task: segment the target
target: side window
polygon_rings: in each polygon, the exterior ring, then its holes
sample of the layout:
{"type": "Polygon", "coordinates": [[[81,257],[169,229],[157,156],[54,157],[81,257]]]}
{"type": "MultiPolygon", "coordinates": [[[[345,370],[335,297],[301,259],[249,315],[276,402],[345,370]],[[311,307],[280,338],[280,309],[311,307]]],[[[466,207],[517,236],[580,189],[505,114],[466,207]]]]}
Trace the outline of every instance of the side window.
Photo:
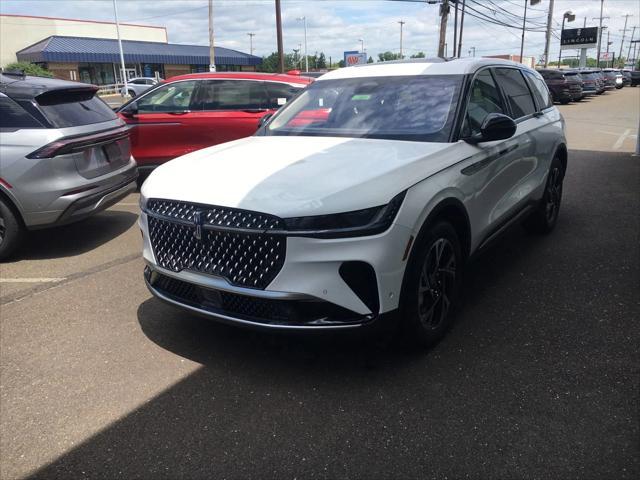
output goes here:
{"type": "Polygon", "coordinates": [[[137,102],[139,113],[168,112],[177,112],[189,110],[194,90],[196,85],[196,81],[184,81],[182,82],[177,82],[165,85],[142,97],[137,102]]]}
{"type": "Polygon", "coordinates": [[[519,69],[511,68],[497,68],[495,71],[498,84],[500,85],[505,93],[509,103],[514,120],[535,113],[536,109],[529,88],[526,83],[522,74],[519,69]]]}
{"type": "Polygon", "coordinates": [[[502,99],[491,74],[489,70],[484,70],[477,75],[472,86],[466,115],[462,131],[462,137],[468,137],[480,132],[480,128],[486,116],[492,113],[497,113],[504,114],[505,111],[502,99]]]}
{"type": "Polygon", "coordinates": [[[258,81],[230,80],[211,80],[203,82],[198,91],[195,109],[208,111],[215,110],[255,110],[266,109],[266,97],[262,82],[258,81]]]}
{"type": "Polygon", "coordinates": [[[525,71],[525,76],[533,87],[532,90],[537,103],[538,103],[540,110],[545,109],[552,106],[553,104],[550,94],[545,82],[538,76],[531,72],[525,71]]]}
{"type": "Polygon", "coordinates": [[[34,128],[40,128],[43,126],[21,107],[10,98],[0,94],[0,128],[5,129],[34,128]]]}
{"type": "Polygon", "coordinates": [[[300,92],[302,88],[283,83],[267,82],[265,84],[267,91],[267,108],[272,109],[277,109],[284,105],[288,100],[300,92]]]}

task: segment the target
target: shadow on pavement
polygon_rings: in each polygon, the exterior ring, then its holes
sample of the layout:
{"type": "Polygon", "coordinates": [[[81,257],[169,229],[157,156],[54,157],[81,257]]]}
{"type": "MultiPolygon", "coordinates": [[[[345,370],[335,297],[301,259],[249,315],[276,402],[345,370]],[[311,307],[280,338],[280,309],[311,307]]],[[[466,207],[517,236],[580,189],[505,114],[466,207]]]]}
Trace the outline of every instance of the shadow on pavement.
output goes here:
{"type": "Polygon", "coordinates": [[[11,261],[60,258],[79,255],[90,251],[112,240],[127,231],[137,221],[138,215],[131,212],[116,210],[107,210],[82,221],[64,226],[32,231],[27,234],[25,243],[16,254],[12,257],[11,261]]]}
{"type": "Polygon", "coordinates": [[[572,152],[563,208],[557,229],[550,237],[530,237],[517,228],[469,266],[465,280],[463,302],[451,333],[428,353],[408,352],[393,343],[374,345],[357,338],[271,335],[230,328],[181,312],[152,299],[144,302],[137,310],[138,321],[146,336],[164,349],[202,364],[200,369],[36,473],[33,478],[421,478],[524,478],[634,478],[638,471],[637,289],[638,261],[638,217],[637,166],[628,154],[615,155],[601,152],[572,152]]]}

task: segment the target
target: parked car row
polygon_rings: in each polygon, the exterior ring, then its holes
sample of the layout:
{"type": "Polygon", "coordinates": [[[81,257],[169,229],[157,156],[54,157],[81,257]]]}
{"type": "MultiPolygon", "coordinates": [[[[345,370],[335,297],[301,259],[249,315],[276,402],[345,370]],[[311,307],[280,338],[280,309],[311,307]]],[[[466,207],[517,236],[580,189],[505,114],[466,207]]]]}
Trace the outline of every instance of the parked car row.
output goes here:
{"type": "Polygon", "coordinates": [[[566,104],[572,101],[577,102],[589,95],[600,95],[606,91],[616,89],[620,89],[627,85],[634,86],[640,83],[640,72],[639,72],[607,68],[603,69],[539,69],[538,71],[544,79],[552,95],[554,102],[566,104]]]}

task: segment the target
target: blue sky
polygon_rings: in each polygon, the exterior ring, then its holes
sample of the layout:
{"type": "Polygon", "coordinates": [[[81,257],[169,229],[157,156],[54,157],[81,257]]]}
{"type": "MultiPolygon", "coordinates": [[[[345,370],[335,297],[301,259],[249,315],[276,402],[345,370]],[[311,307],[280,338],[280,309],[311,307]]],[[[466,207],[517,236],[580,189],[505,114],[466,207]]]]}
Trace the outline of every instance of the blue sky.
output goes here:
{"type": "MultiPolygon", "coordinates": [[[[359,38],[364,38],[366,51],[375,58],[382,51],[399,51],[400,35],[399,19],[405,20],[403,40],[405,55],[423,51],[430,55],[436,54],[439,23],[438,6],[419,2],[376,0],[282,0],[285,50],[290,51],[303,42],[303,28],[297,17],[306,16],[308,24],[308,49],[310,54],[323,51],[334,59],[340,59],[344,50],[358,50],[360,46],[359,38]]],[[[214,0],[216,44],[245,51],[249,50],[249,32],[257,33],[254,39],[254,54],[267,55],[276,49],[274,2],[270,0],[214,0]]],[[[166,26],[171,43],[208,44],[207,0],[117,0],[121,21],[126,22],[166,26]]],[[[0,13],[38,15],[113,21],[112,0],[0,0],[0,13]]],[[[463,55],[473,46],[478,54],[519,53],[521,31],[466,17],[463,55]]],[[[629,18],[628,27],[640,24],[640,3],[636,0],[605,0],[605,16],[611,17],[603,22],[609,26],[613,48],[618,52],[624,24],[623,14],[635,15],[629,18]]],[[[588,26],[598,24],[591,18],[599,15],[600,0],[555,0],[554,27],[558,31],[563,12],[571,9],[578,19],[568,26],[581,27],[586,17],[588,26]]],[[[522,16],[524,0],[467,0],[475,9],[495,18],[515,18],[504,13],[505,10],[516,16],[522,16]]],[[[527,32],[524,54],[539,57],[544,50],[544,33],[527,32]]],[[[531,22],[545,22],[548,0],[543,1],[528,11],[531,22]]],[[[558,39],[553,39],[550,58],[556,58],[558,53],[558,39]]],[[[453,24],[451,19],[448,31],[448,45],[452,46],[453,24]]],[[[640,38],[640,30],[636,29],[636,38],[640,38]]],[[[626,42],[632,34],[629,29],[626,42]]]]}

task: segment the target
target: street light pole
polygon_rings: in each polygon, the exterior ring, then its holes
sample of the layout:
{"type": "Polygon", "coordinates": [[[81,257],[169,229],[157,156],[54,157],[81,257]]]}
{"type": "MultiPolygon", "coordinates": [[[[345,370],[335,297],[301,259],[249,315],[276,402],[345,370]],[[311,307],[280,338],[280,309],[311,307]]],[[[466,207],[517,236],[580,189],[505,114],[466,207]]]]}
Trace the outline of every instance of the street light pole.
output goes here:
{"type": "Polygon", "coordinates": [[[307,29],[306,16],[302,16],[304,17],[298,17],[297,20],[302,20],[304,25],[304,46],[305,66],[305,70],[308,74],[309,69],[308,68],[308,63],[307,42],[307,29]]]}
{"type": "Polygon", "coordinates": [[[359,41],[361,44],[361,53],[364,53],[365,52],[364,47],[364,39],[359,39],[359,41]]]}
{"type": "Polygon", "coordinates": [[[560,69],[561,65],[562,43],[562,33],[564,29],[565,21],[571,22],[575,19],[575,15],[570,11],[566,11],[563,15],[562,25],[561,29],[560,38],[560,48],[559,52],[558,69],[560,69]]]}
{"type": "Polygon", "coordinates": [[[247,33],[247,34],[250,38],[250,54],[253,55],[253,37],[257,34],[253,33],[247,33]]]}
{"type": "Polygon", "coordinates": [[[216,72],[215,59],[214,34],[213,19],[213,0],[209,0],[209,32],[210,54],[210,65],[209,70],[212,72],[216,72]]]}
{"type": "Polygon", "coordinates": [[[285,64],[284,59],[283,36],[282,32],[281,9],[281,4],[280,0],[275,0],[276,18],[277,40],[278,54],[279,62],[279,72],[284,74],[284,68],[285,64]]]}
{"type": "Polygon", "coordinates": [[[117,6],[117,1],[113,0],[114,11],[118,42],[121,63],[122,73],[121,73],[124,85],[125,96],[128,95],[128,85],[124,57],[122,43],[120,34],[119,25],[117,6]]]}
{"type": "Polygon", "coordinates": [[[547,19],[547,23],[545,41],[544,60],[544,67],[547,68],[549,61],[550,45],[552,33],[553,10],[554,8],[554,0],[550,0],[547,19]]]}
{"type": "Polygon", "coordinates": [[[402,20],[398,21],[398,22],[400,25],[400,59],[404,58],[403,57],[403,26],[406,22],[402,20]]]}

